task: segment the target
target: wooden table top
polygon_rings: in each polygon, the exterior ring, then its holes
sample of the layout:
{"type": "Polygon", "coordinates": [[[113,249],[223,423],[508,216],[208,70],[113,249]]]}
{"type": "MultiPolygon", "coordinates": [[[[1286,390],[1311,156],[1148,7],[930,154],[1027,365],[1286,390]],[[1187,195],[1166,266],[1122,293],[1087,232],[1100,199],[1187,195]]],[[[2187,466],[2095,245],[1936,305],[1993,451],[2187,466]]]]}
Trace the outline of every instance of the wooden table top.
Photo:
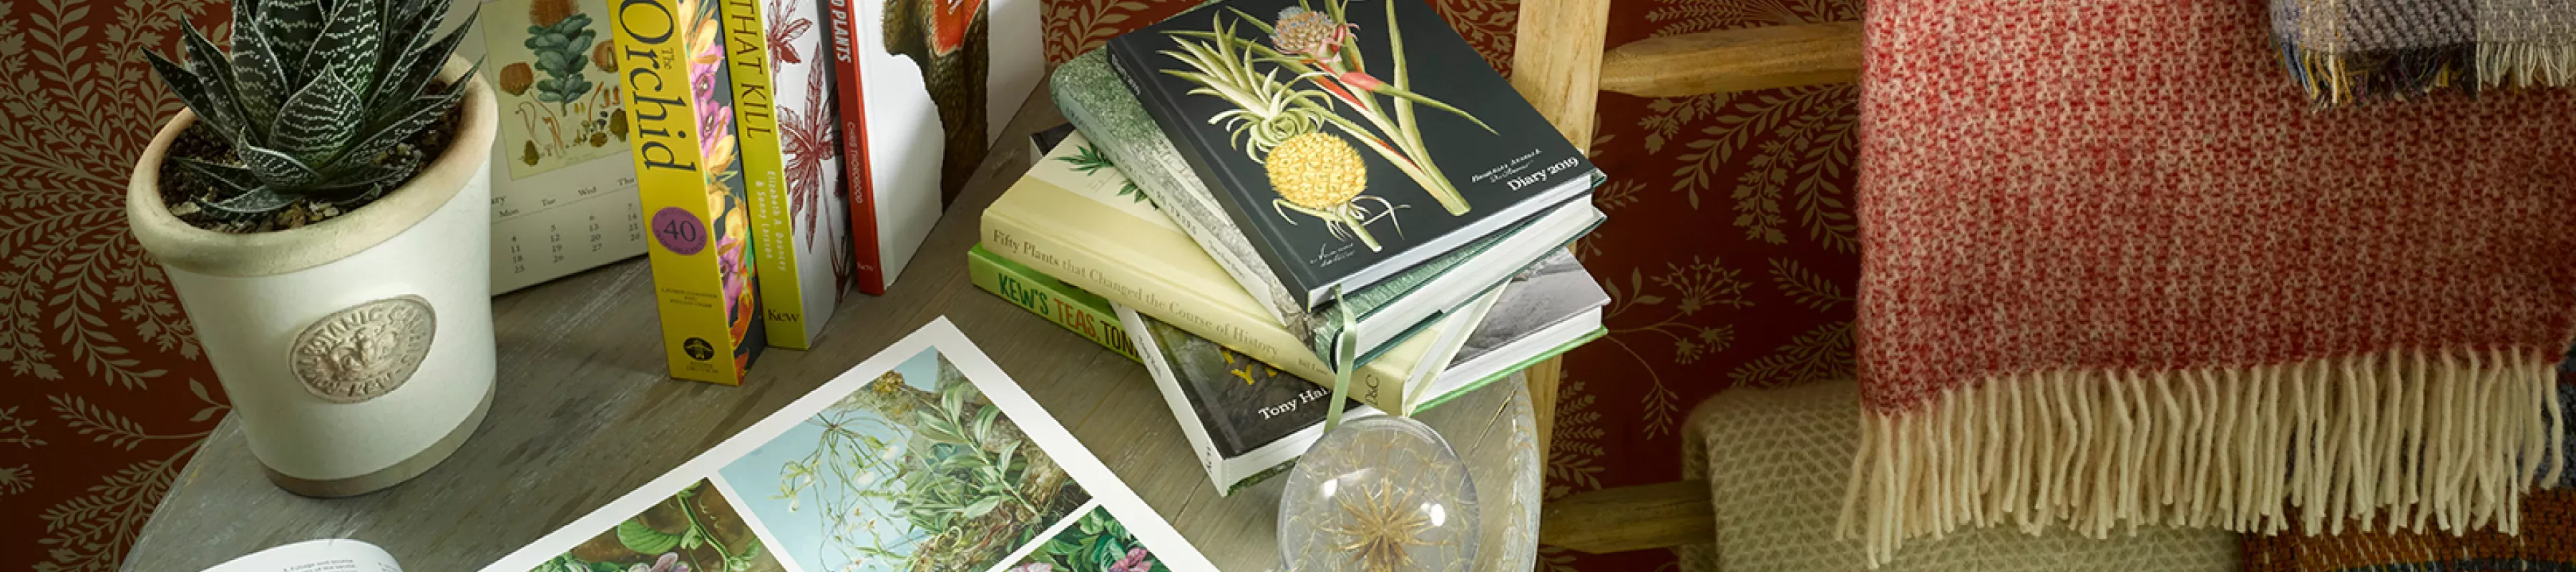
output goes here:
{"type": "MultiPolygon", "coordinates": [[[[1284,477],[1220,498],[1143,367],[971,284],[963,255],[978,239],[980,214],[1030,163],[1025,134],[1064,122],[1040,86],[887,296],[854,295],[842,303],[813,351],[767,350],[740,388],[672,380],[663,361],[649,270],[640,256],[494,299],[500,377],[491,415],[455,455],[413,481],[353,499],[310,499],[289,494],[266,481],[235,418],[214,429],[134,543],[125,570],[193,572],[265,548],[316,538],[354,538],[380,545],[413,571],[475,570],[641,485],[762,418],[943,314],[1200,550],[1226,570],[1263,570],[1276,566],[1275,517],[1284,477]]],[[[1515,378],[1494,383],[1418,417],[1442,433],[1471,465],[1488,518],[1486,553],[1534,551],[1537,458],[1529,446],[1533,431],[1528,392],[1515,378]]],[[[1527,555],[1501,559],[1526,570],[1527,555]]]]}

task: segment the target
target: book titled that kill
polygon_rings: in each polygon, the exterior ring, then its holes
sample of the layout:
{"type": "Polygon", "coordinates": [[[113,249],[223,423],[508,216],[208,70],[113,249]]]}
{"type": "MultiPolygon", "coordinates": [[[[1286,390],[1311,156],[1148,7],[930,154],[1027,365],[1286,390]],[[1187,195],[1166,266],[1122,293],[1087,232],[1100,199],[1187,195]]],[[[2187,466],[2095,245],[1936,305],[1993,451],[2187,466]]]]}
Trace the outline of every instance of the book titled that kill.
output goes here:
{"type": "Polygon", "coordinates": [[[624,0],[614,13],[616,59],[635,136],[631,137],[648,237],[648,250],[667,357],[674,377],[736,386],[764,344],[749,205],[738,153],[720,12],[713,0],[624,0]]]}
{"type": "Polygon", "coordinates": [[[1516,270],[1587,232],[1603,219],[1586,198],[1602,176],[1426,5],[1416,2],[1353,3],[1329,0],[1219,0],[1113,40],[1100,54],[1079,56],[1056,70],[1055,98],[1078,127],[1092,134],[1218,259],[1249,261],[1227,269],[1329,362],[1346,323],[1357,335],[1354,362],[1365,363],[1418,332],[1425,319],[1454,311],[1516,270]]]}
{"type": "Polygon", "coordinates": [[[769,345],[793,349],[810,349],[855,277],[846,223],[849,207],[841,188],[841,138],[832,105],[835,91],[825,33],[819,29],[820,0],[701,0],[721,2],[743,175],[751,200],[752,229],[757,247],[763,318],[769,345]]]}

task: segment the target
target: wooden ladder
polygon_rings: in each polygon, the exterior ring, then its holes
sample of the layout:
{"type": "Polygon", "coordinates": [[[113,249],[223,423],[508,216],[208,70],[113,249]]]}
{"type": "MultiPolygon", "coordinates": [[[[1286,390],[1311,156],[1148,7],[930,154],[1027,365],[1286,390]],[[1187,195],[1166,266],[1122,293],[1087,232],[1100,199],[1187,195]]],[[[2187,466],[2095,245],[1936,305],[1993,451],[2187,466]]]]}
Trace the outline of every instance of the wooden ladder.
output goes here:
{"type": "MultiPolygon", "coordinates": [[[[1511,81],[1514,87],[1574,145],[1587,149],[1593,136],[1596,104],[1600,90],[1645,97],[1667,97],[1857,81],[1862,59],[1861,26],[1858,22],[1803,24],[1714,31],[1646,39],[1604,51],[1610,0],[1521,0],[1511,81]]],[[[1607,553],[1711,542],[1716,530],[1706,482],[1681,481],[1580,493],[1542,505],[1541,543],[1589,553],[1607,553]]],[[[1552,444],[1554,412],[1561,372],[1559,360],[1550,359],[1528,369],[1526,379],[1535,410],[1538,442],[1543,449],[1552,444]]]]}

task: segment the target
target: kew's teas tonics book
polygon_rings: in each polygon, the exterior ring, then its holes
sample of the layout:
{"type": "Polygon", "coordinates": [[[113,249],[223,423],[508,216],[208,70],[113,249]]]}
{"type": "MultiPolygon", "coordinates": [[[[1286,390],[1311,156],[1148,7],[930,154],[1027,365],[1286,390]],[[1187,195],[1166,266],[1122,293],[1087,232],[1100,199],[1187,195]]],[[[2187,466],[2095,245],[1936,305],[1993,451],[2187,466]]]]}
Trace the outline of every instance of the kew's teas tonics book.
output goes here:
{"type": "Polygon", "coordinates": [[[953,201],[988,149],[1043,75],[1039,13],[1042,0],[826,0],[829,29],[817,31],[830,37],[844,149],[856,289],[879,295],[896,280],[928,235],[948,201],[953,201]]]}
{"type": "Polygon", "coordinates": [[[747,197],[738,153],[720,12],[713,0],[622,0],[615,17],[615,60],[635,135],[630,138],[638,175],[656,297],[668,358],[674,377],[736,386],[764,343],[747,197]]]}
{"type": "Polygon", "coordinates": [[[854,278],[847,230],[848,202],[840,187],[841,139],[831,106],[834,92],[825,31],[819,29],[821,0],[702,0],[721,1],[744,176],[751,197],[752,229],[759,252],[760,295],[769,345],[793,349],[810,349],[854,278]]]}
{"type": "MultiPolygon", "coordinates": [[[[1424,2],[1328,0],[1221,0],[1114,39],[1107,47],[1116,70],[1284,285],[1309,309],[1362,289],[1587,195],[1602,175],[1424,2]]],[[[1537,252],[1571,241],[1580,231],[1548,239],[1510,268],[1538,259],[1537,252]]]]}
{"type": "Polygon", "coordinates": [[[970,279],[979,287],[1130,359],[1140,360],[1131,334],[1116,315],[1107,300],[1002,257],[978,245],[971,248],[967,256],[970,279]]]}
{"type": "Polygon", "coordinates": [[[1090,136],[1103,160],[1112,161],[1211,257],[1323,362],[1337,361],[1334,343],[1347,318],[1358,335],[1355,363],[1366,364],[1421,331],[1424,325],[1459,309],[1469,299],[1555,247],[1597,225],[1605,218],[1585,200],[1568,200],[1543,214],[1438,256],[1379,283],[1346,291],[1341,302],[1309,310],[1303,296],[1291,292],[1242,226],[1236,224],[1214,190],[1190,166],[1176,146],[1119,77],[1104,49],[1075,57],[1055,70],[1050,94],[1069,120],[1090,136]]]}
{"type": "Polygon", "coordinates": [[[943,316],[702,453],[487,566],[484,572],[552,572],[618,570],[753,572],[876,570],[932,570],[970,572],[1105,570],[1136,572],[1211,571],[1218,568],[943,316]]]}

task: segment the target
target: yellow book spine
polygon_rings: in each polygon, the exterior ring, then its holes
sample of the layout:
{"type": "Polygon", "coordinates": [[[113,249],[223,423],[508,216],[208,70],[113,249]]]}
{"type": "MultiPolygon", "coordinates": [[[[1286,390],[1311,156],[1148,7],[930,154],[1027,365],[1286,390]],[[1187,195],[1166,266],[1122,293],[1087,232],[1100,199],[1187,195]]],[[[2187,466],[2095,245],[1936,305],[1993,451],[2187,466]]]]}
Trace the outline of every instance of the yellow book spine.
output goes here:
{"type": "Polygon", "coordinates": [[[761,346],[754,248],[749,236],[746,199],[736,147],[717,6],[697,0],[623,0],[613,12],[620,81],[625,88],[644,218],[648,225],[648,249],[668,361],[675,377],[737,386],[761,346]]]}
{"type": "MultiPolygon", "coordinates": [[[[809,313],[799,277],[801,263],[792,246],[796,236],[775,109],[774,76],[761,0],[721,0],[728,59],[744,181],[751,199],[752,237],[764,254],[758,260],[759,273],[769,279],[760,281],[762,321],[770,345],[792,349],[809,349],[819,329],[808,324],[809,313]]],[[[829,316],[810,316],[818,321],[829,316]]]]}

